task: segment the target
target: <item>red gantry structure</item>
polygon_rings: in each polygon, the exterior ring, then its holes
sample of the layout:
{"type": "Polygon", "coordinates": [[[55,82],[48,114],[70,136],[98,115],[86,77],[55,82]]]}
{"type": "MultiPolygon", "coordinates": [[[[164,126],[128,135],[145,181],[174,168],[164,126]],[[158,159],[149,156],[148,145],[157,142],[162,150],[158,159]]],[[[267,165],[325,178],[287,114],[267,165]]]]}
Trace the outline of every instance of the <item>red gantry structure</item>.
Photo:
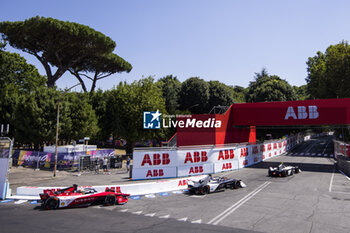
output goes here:
{"type": "Polygon", "coordinates": [[[245,142],[256,143],[256,126],[309,126],[332,125],[350,125],[350,98],[343,99],[324,99],[297,101],[273,102],[245,103],[232,104],[224,114],[209,114],[193,115],[190,117],[178,117],[176,120],[184,122],[183,127],[177,126],[177,146],[206,145],[217,145],[233,143],[241,143],[245,142]]]}

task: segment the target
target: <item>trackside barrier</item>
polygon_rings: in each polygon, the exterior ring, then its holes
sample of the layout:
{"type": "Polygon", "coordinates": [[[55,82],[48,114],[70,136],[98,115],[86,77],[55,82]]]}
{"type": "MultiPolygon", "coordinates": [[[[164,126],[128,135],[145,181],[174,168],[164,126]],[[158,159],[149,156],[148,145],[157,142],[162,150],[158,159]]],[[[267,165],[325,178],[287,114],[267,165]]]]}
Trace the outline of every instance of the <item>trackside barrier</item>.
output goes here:
{"type": "Polygon", "coordinates": [[[350,159],[350,144],[346,144],[345,142],[334,140],[334,156],[337,160],[338,157],[342,157],[350,159]]]}
{"type": "MultiPolygon", "coordinates": [[[[108,189],[117,190],[115,191],[129,194],[133,196],[138,195],[143,195],[155,193],[166,192],[187,189],[187,181],[191,179],[199,180],[205,176],[199,176],[174,179],[170,180],[158,181],[154,182],[131,184],[119,185],[115,184],[111,185],[91,186],[79,186],[79,188],[95,188],[98,192],[102,192],[108,189]]],[[[39,194],[44,192],[42,190],[49,189],[56,191],[66,187],[34,187],[18,187],[16,191],[16,196],[35,197],[40,200],[39,194]]],[[[10,196],[6,198],[11,198],[10,196]]]]}
{"type": "Polygon", "coordinates": [[[268,141],[261,144],[256,144],[252,145],[246,144],[211,146],[202,146],[184,147],[173,149],[161,148],[157,150],[153,148],[149,150],[134,150],[133,159],[132,180],[177,177],[185,177],[195,175],[211,174],[243,168],[280,155],[290,150],[300,143],[304,141],[304,137],[297,135],[280,140],[268,141]]]}

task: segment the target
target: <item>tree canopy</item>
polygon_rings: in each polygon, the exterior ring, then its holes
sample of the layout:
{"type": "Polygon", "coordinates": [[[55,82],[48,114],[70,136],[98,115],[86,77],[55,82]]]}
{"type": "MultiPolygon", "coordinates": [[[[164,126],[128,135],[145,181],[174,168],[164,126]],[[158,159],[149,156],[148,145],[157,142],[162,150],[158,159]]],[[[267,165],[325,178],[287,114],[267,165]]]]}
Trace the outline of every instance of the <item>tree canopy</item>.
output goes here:
{"type": "MultiPolygon", "coordinates": [[[[34,66],[27,63],[25,59],[18,54],[5,51],[0,49],[0,113],[0,123],[5,124],[10,124],[12,129],[15,115],[15,110],[18,103],[21,95],[27,95],[37,88],[45,85],[45,78],[39,74],[38,70],[34,66]]],[[[13,136],[12,132],[10,136],[13,136]]]]}
{"type": "Polygon", "coordinates": [[[159,86],[163,94],[163,97],[165,101],[166,107],[167,112],[170,114],[176,114],[174,113],[178,110],[179,104],[179,93],[181,89],[181,83],[177,78],[177,77],[171,75],[167,75],[156,82],[159,86]]]}
{"type": "Polygon", "coordinates": [[[218,106],[230,106],[234,101],[234,91],[233,89],[218,81],[209,81],[209,93],[208,108],[207,106],[208,113],[213,107],[218,106]]]}
{"type": "Polygon", "coordinates": [[[281,101],[296,100],[297,97],[291,85],[286,81],[275,75],[269,76],[265,70],[258,75],[256,75],[255,81],[250,82],[248,89],[247,98],[247,102],[254,102],[275,101],[281,101]]]}
{"type": "Polygon", "coordinates": [[[112,53],[108,54],[104,54],[90,57],[69,68],[70,73],[74,75],[79,81],[81,85],[84,92],[87,92],[87,88],[84,82],[84,77],[88,79],[92,82],[90,90],[90,96],[95,90],[96,86],[96,82],[101,79],[105,78],[115,73],[125,71],[130,72],[132,68],[131,64],[127,62],[122,58],[115,54],[112,53]],[[89,73],[93,73],[93,75],[88,75],[89,73]]]}
{"type": "Polygon", "coordinates": [[[95,72],[95,76],[91,79],[96,81],[101,78],[101,74],[104,76],[114,72],[127,71],[131,71],[131,65],[116,55],[111,54],[116,46],[115,42],[110,38],[101,33],[87,26],[76,23],[41,17],[37,16],[24,21],[10,22],[8,21],[0,23],[0,33],[2,33],[3,39],[8,42],[11,46],[33,55],[41,62],[45,69],[47,77],[47,87],[53,87],[55,83],[68,69],[79,72],[84,71],[91,72],[95,72]],[[110,61],[105,64],[100,64],[101,60],[103,61],[110,61]],[[52,67],[56,67],[55,72],[52,67]]]}
{"type": "Polygon", "coordinates": [[[203,113],[207,113],[207,108],[210,95],[209,94],[209,84],[205,81],[204,80],[197,77],[192,77],[183,82],[181,87],[179,99],[180,107],[181,109],[186,111],[187,110],[192,112],[193,113],[198,114],[203,113]]]}
{"type": "Polygon", "coordinates": [[[109,121],[111,126],[110,130],[114,135],[126,140],[127,142],[127,148],[126,146],[127,153],[131,153],[135,142],[151,138],[159,138],[160,139],[163,133],[162,129],[153,130],[143,129],[143,111],[154,111],[159,110],[162,114],[166,114],[165,103],[160,88],[154,82],[153,77],[149,77],[129,84],[125,82],[120,82],[118,86],[109,93],[107,102],[108,110],[107,121],[109,121]]]}
{"type": "Polygon", "coordinates": [[[350,47],[348,42],[344,41],[336,45],[332,45],[327,48],[325,53],[318,51],[314,57],[310,57],[307,62],[307,69],[308,75],[306,79],[308,92],[312,97],[317,98],[341,98],[350,97],[350,47]]]}

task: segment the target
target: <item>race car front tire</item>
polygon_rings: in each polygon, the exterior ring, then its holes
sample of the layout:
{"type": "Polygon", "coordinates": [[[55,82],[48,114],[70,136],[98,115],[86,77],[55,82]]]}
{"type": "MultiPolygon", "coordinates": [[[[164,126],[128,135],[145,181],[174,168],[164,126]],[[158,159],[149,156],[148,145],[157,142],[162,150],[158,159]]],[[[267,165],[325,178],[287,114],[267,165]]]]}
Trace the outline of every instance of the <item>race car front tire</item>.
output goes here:
{"type": "Polygon", "coordinates": [[[59,199],[56,197],[51,197],[46,200],[44,205],[45,209],[50,210],[57,209],[59,205],[59,199]]]}
{"type": "Polygon", "coordinates": [[[108,194],[105,199],[105,205],[107,206],[111,206],[116,204],[116,196],[112,194],[108,194]]]}

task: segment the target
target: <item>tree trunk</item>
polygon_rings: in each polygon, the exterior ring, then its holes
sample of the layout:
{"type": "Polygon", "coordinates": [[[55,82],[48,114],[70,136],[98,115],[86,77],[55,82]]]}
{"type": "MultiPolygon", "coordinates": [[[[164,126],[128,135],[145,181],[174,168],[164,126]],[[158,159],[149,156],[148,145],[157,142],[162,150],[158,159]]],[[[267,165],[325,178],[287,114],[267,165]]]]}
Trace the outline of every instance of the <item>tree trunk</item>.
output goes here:
{"type": "Polygon", "coordinates": [[[127,140],[126,147],[126,153],[128,154],[132,154],[133,153],[133,149],[135,145],[135,142],[133,142],[129,140],[127,140]]]}

